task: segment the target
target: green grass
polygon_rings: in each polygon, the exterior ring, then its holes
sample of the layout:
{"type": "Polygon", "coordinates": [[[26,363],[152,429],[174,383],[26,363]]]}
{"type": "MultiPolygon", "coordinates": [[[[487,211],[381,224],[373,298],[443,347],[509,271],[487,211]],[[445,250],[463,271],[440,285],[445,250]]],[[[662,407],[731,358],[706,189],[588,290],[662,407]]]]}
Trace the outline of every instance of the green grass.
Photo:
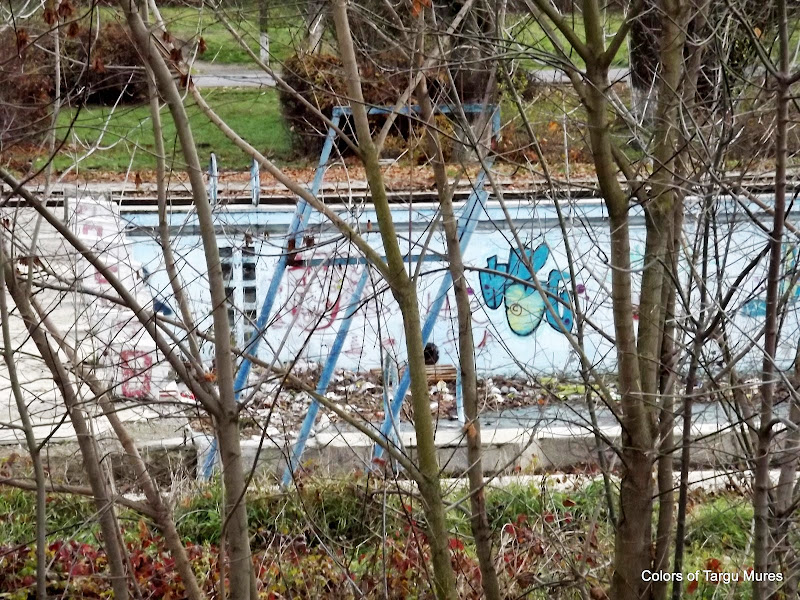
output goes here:
{"type": "MultiPolygon", "coordinates": [[[[219,21],[214,13],[207,9],[198,10],[191,7],[164,7],[161,12],[170,32],[181,40],[190,40],[201,35],[208,46],[202,60],[228,64],[252,62],[248,54],[233,37],[224,24],[219,21]]],[[[279,14],[273,10],[268,28],[272,60],[282,61],[294,53],[302,39],[302,21],[299,16],[279,14]]],[[[225,15],[254,53],[259,54],[258,13],[256,9],[234,10],[227,9],[225,15]]]]}
{"type": "MultiPolygon", "coordinates": [[[[203,59],[227,64],[252,62],[250,58],[215,15],[207,9],[200,10],[190,7],[164,7],[162,13],[170,31],[182,40],[190,40],[201,34],[207,44],[208,49],[203,59]]],[[[552,57],[557,54],[554,45],[545,34],[541,26],[529,15],[519,15],[510,33],[521,49],[532,55],[522,61],[524,67],[532,69],[554,68],[552,57]]],[[[302,20],[298,14],[276,12],[269,27],[271,53],[276,60],[280,62],[295,52],[302,39],[302,20]]],[[[228,10],[226,15],[254,51],[258,53],[258,14],[256,9],[228,10]]],[[[605,25],[607,36],[612,36],[621,25],[622,19],[619,13],[609,13],[605,25]]],[[[582,17],[576,14],[568,17],[580,40],[585,41],[582,17]]],[[[613,62],[613,66],[628,66],[627,45],[623,43],[613,62]]],[[[583,60],[574,53],[569,57],[580,67],[584,66],[583,60]]],[[[557,37],[563,46],[569,51],[569,45],[562,34],[558,32],[557,37]]],[[[510,16],[509,23],[513,23],[515,18],[510,16]]]]}
{"type": "Polygon", "coordinates": [[[696,545],[700,547],[723,548],[730,551],[743,550],[747,547],[750,536],[750,528],[753,518],[753,507],[743,500],[727,496],[722,496],[700,506],[694,511],[688,520],[688,526],[687,543],[696,545]]]}
{"type": "MultiPolygon", "coordinates": [[[[516,24],[511,28],[510,36],[518,43],[518,50],[525,52],[528,56],[521,61],[524,66],[529,69],[555,68],[566,61],[574,63],[578,67],[586,66],[583,59],[575,52],[571,48],[564,35],[551,26],[561,47],[567,54],[566,58],[562,53],[557,51],[555,46],[543,29],[530,15],[518,15],[516,24]]],[[[608,44],[622,23],[622,14],[608,12],[604,26],[608,44]]],[[[571,15],[567,15],[566,19],[581,41],[585,43],[585,33],[582,15],[576,13],[571,15]]],[[[622,44],[613,61],[611,66],[624,67],[628,65],[628,53],[627,44],[622,44]]]]}
{"type": "MultiPolygon", "coordinates": [[[[56,494],[48,495],[46,508],[48,541],[60,539],[74,539],[80,542],[91,542],[96,540],[98,525],[94,519],[95,509],[90,499],[83,497],[56,494]]],[[[33,493],[12,488],[3,488],[0,494],[0,546],[11,546],[19,544],[29,544],[35,541],[35,497],[33,493]]]]}
{"type": "MultiPolygon", "coordinates": [[[[251,58],[229,31],[210,9],[187,6],[163,6],[160,11],[169,32],[177,39],[189,44],[192,49],[199,36],[203,38],[207,46],[207,50],[199,59],[205,61],[227,64],[252,63],[251,58]]],[[[285,9],[273,8],[270,15],[268,30],[270,41],[270,52],[273,60],[281,62],[294,53],[302,40],[302,19],[297,11],[290,12],[285,9]]],[[[254,53],[259,54],[258,8],[225,8],[225,16],[254,53]]],[[[113,7],[100,7],[101,19],[121,20],[119,9],[113,7]]]]}
{"type": "MultiPolygon", "coordinates": [[[[59,137],[67,136],[67,143],[55,160],[55,169],[63,169],[72,164],[75,157],[85,153],[85,149],[100,141],[99,148],[79,164],[81,170],[127,171],[129,165],[134,170],[154,168],[154,140],[149,105],[136,106],[118,106],[114,111],[109,107],[90,107],[62,111],[59,118],[59,137]]],[[[206,96],[211,106],[234,130],[243,134],[249,143],[268,156],[278,159],[289,157],[291,149],[290,138],[281,115],[276,90],[256,91],[239,91],[227,90],[210,92],[206,96]]],[[[191,101],[187,99],[187,106],[197,147],[203,163],[212,151],[216,153],[220,168],[226,170],[243,170],[249,168],[251,160],[219,131],[191,101]]],[[[174,168],[181,168],[182,161],[172,118],[166,107],[161,113],[168,159],[172,159],[174,168]]]]}
{"type": "MultiPolygon", "coordinates": [[[[296,562],[285,564],[302,575],[305,568],[326,570],[318,561],[328,552],[351,561],[347,565],[358,581],[367,581],[374,574],[370,564],[386,559],[391,567],[393,558],[405,558],[405,554],[394,552],[408,543],[411,522],[403,516],[405,511],[424,529],[424,516],[419,498],[390,492],[385,495],[380,481],[357,477],[345,482],[308,478],[300,490],[251,489],[247,496],[248,517],[254,549],[275,549],[275,541],[300,540],[303,548],[296,562]]],[[[596,482],[575,491],[559,491],[535,482],[486,490],[490,525],[497,543],[505,536],[504,557],[507,551],[530,557],[531,541],[540,540],[542,551],[551,552],[552,536],[558,537],[558,551],[574,557],[592,547],[600,561],[610,558],[613,548],[613,533],[605,507],[602,483],[596,482]]],[[[723,571],[738,572],[752,564],[752,553],[748,553],[752,509],[746,499],[732,494],[710,496],[695,496],[689,515],[683,573],[707,569],[710,561],[718,561],[723,571]]],[[[188,544],[219,544],[222,496],[218,481],[206,486],[199,485],[177,503],[176,518],[179,532],[188,544]]],[[[96,545],[98,530],[91,499],[48,494],[48,541],[73,539],[96,545]]],[[[34,494],[0,487],[0,548],[31,543],[34,538],[34,494]]],[[[751,585],[743,583],[726,585],[702,583],[691,598],[744,600],[751,597],[751,585]]],[[[457,509],[447,512],[450,535],[464,542],[466,556],[475,558],[467,515],[457,509]]],[[[126,540],[135,540],[142,526],[140,517],[127,509],[119,509],[126,540]]],[[[567,571],[566,564],[558,558],[547,567],[556,580],[567,571]]],[[[448,492],[447,502],[465,498],[465,484],[448,492]]],[[[596,576],[607,576],[610,572],[601,564],[596,576]]],[[[532,598],[546,598],[533,593],[532,598]]]]}
{"type": "MultiPolygon", "coordinates": [[[[248,523],[255,537],[254,545],[265,543],[277,536],[320,536],[345,543],[362,543],[374,537],[376,531],[380,531],[383,521],[382,495],[376,492],[375,483],[363,478],[356,478],[352,481],[310,480],[305,483],[299,493],[252,489],[247,496],[248,523]]],[[[176,515],[179,533],[188,541],[199,543],[219,543],[221,523],[222,492],[219,483],[215,482],[210,485],[202,487],[179,504],[176,515]]],[[[399,502],[396,496],[388,495],[386,522],[390,530],[398,529],[399,502]]]]}
{"type": "MultiPolygon", "coordinates": [[[[184,42],[193,42],[201,35],[207,44],[207,50],[202,60],[226,64],[252,63],[250,57],[211,10],[205,8],[169,6],[160,8],[169,32],[184,42]]],[[[531,69],[556,68],[554,57],[563,58],[537,21],[530,14],[509,15],[510,36],[519,44],[515,50],[524,52],[528,56],[521,60],[524,67],[531,69]]],[[[304,32],[303,20],[297,8],[279,7],[272,9],[268,26],[271,53],[274,60],[281,62],[296,52],[301,43],[304,32]]],[[[226,8],[225,15],[254,52],[259,53],[258,7],[226,8]]],[[[608,11],[604,25],[608,41],[622,24],[622,13],[608,11]]],[[[583,20],[579,12],[566,16],[568,22],[581,40],[585,41],[583,20]]],[[[619,67],[628,66],[627,44],[623,44],[611,65],[619,67]]],[[[103,8],[100,14],[109,19],[119,19],[119,11],[111,8],[103,8]]],[[[583,60],[573,51],[568,58],[579,67],[585,66],[583,60]]],[[[557,32],[556,36],[564,49],[569,53],[570,47],[562,33],[557,32]]]]}

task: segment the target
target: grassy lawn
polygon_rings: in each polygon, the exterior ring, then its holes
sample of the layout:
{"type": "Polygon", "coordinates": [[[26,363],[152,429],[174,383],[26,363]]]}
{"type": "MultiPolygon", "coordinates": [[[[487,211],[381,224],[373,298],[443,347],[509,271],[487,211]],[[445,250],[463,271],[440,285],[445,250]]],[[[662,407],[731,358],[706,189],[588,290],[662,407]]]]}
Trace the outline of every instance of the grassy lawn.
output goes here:
{"type": "MultiPolygon", "coordinates": [[[[181,39],[189,40],[201,34],[208,45],[208,49],[203,59],[224,63],[248,63],[251,59],[209,9],[198,9],[190,7],[163,7],[162,14],[171,32],[181,39]]],[[[553,68],[552,58],[555,54],[555,48],[537,22],[529,15],[509,16],[509,24],[513,24],[510,34],[519,45],[518,49],[530,54],[531,58],[523,58],[523,64],[530,69],[553,68]]],[[[302,31],[302,20],[300,15],[279,9],[274,16],[270,28],[270,50],[276,60],[281,61],[293,54],[301,41],[302,31]]],[[[246,40],[254,51],[258,52],[258,13],[256,9],[228,9],[227,16],[246,40]]],[[[612,37],[622,23],[621,14],[609,13],[605,25],[608,37],[612,37]]],[[[628,65],[627,45],[623,44],[612,65],[619,67],[628,65]]],[[[581,39],[585,39],[582,18],[579,14],[570,15],[571,23],[581,39]]],[[[584,62],[576,55],[570,57],[581,68],[584,62]]],[[[565,48],[570,48],[562,34],[557,36],[565,48]]]]}
{"type": "MultiPolygon", "coordinates": [[[[169,32],[176,38],[193,48],[197,38],[202,37],[206,43],[207,51],[198,59],[226,64],[252,63],[251,58],[234,38],[223,23],[219,21],[213,11],[205,7],[200,8],[187,6],[162,6],[160,11],[169,32]]],[[[295,53],[297,47],[302,41],[302,19],[282,11],[275,10],[268,27],[270,42],[270,50],[273,60],[282,61],[295,53]]],[[[225,12],[226,17],[255,53],[259,55],[259,42],[258,13],[256,9],[227,8],[225,12]]],[[[101,21],[110,22],[114,21],[122,23],[124,19],[117,7],[99,6],[101,21]]]]}
{"type": "MultiPolygon", "coordinates": [[[[71,165],[75,157],[84,154],[87,148],[100,141],[99,147],[81,163],[80,170],[126,171],[130,165],[133,170],[154,168],[154,144],[149,107],[144,106],[120,106],[113,110],[109,107],[92,107],[62,111],[59,120],[61,137],[68,136],[65,148],[55,159],[55,168],[63,169],[71,165]],[[74,119],[71,132],[69,127],[74,119]]],[[[212,107],[234,130],[245,134],[248,141],[265,154],[277,159],[287,158],[291,150],[289,135],[281,115],[277,95],[274,90],[256,91],[220,91],[208,92],[207,98],[212,107]]],[[[187,99],[187,107],[193,127],[193,132],[203,163],[212,151],[216,153],[221,169],[246,170],[250,165],[250,158],[233,145],[200,111],[191,101],[187,99]]],[[[165,107],[161,112],[168,155],[177,169],[182,165],[174,124],[168,111],[165,107]]]]}
{"type": "MultiPolygon", "coordinates": [[[[215,14],[206,8],[178,7],[162,7],[162,15],[170,32],[181,40],[189,41],[201,35],[207,44],[207,50],[203,56],[203,60],[227,64],[234,63],[250,63],[251,59],[222,23],[218,21],[215,14]]],[[[268,28],[270,41],[270,51],[274,60],[282,61],[293,54],[302,41],[302,20],[299,15],[283,14],[274,11],[268,28]]],[[[226,9],[226,16],[255,53],[259,53],[258,9],[251,9],[226,9]]]]}
{"type": "MultiPolygon", "coordinates": [[[[528,69],[537,69],[556,68],[559,63],[553,62],[554,58],[562,60],[560,64],[564,64],[564,57],[556,51],[554,45],[542,28],[531,15],[518,15],[514,17],[509,17],[509,23],[513,23],[510,35],[516,42],[518,51],[524,52],[527,56],[520,61],[528,69]]],[[[608,44],[622,23],[622,17],[620,13],[608,12],[604,25],[608,44]]],[[[567,60],[572,62],[579,67],[585,66],[583,59],[575,52],[571,48],[564,35],[559,32],[555,35],[561,46],[568,54],[567,60]]],[[[585,42],[585,34],[582,15],[576,13],[568,16],[568,22],[581,40],[585,42]]],[[[612,66],[625,68],[628,64],[628,49],[627,44],[622,44],[613,61],[612,66]]]]}

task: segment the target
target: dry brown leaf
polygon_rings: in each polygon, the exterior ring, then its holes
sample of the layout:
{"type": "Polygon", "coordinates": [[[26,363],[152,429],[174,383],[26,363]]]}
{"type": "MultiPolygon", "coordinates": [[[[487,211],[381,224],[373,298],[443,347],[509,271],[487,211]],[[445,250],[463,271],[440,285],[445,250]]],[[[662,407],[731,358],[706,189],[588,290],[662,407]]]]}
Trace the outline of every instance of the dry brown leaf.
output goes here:
{"type": "Polygon", "coordinates": [[[19,53],[28,45],[29,41],[29,35],[26,29],[22,28],[17,30],[16,35],[17,47],[19,53]]]}
{"type": "Polygon", "coordinates": [[[92,70],[98,73],[104,73],[105,69],[104,62],[100,56],[95,56],[92,62],[92,70]]]}
{"type": "Polygon", "coordinates": [[[48,26],[53,26],[57,21],[57,16],[55,11],[51,8],[46,8],[43,12],[43,19],[48,26]]]}
{"type": "Polygon", "coordinates": [[[78,36],[80,32],[80,24],[76,21],[71,21],[67,28],[66,33],[69,38],[74,38],[78,36]]]}

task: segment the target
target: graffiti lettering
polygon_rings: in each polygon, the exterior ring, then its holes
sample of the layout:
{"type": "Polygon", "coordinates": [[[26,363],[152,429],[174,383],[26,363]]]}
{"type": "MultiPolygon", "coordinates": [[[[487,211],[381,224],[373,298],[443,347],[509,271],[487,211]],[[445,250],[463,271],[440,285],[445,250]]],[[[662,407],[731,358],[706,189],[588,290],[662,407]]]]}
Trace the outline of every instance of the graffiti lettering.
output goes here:
{"type": "Polygon", "coordinates": [[[488,308],[494,310],[505,304],[506,319],[512,332],[520,336],[528,336],[535,332],[544,318],[554,330],[562,331],[561,322],[567,331],[571,331],[573,322],[573,314],[569,307],[569,294],[564,284],[569,280],[569,273],[556,270],[551,271],[546,282],[541,282],[541,286],[547,294],[557,316],[546,310],[544,299],[533,286],[522,283],[524,281],[532,282],[537,273],[543,268],[549,257],[551,251],[543,243],[534,250],[526,249],[525,254],[535,273],[528,269],[519,250],[510,249],[508,263],[499,263],[496,255],[487,259],[487,268],[497,273],[480,272],[480,280],[483,297],[488,308]]]}
{"type": "MultiPolygon", "coordinates": [[[[95,271],[95,275],[94,279],[96,284],[103,285],[109,284],[107,280],[99,271],[95,271]]],[[[110,272],[119,275],[119,266],[114,264],[110,264],[106,266],[110,272]]]]}
{"type": "Polygon", "coordinates": [[[122,380],[121,395],[126,398],[143,398],[149,396],[151,391],[151,375],[152,357],[146,352],[134,350],[125,350],[120,353],[120,363],[122,374],[121,378],[122,380]]]}
{"type": "MultiPolygon", "coordinates": [[[[798,250],[797,246],[792,245],[784,250],[783,269],[784,273],[780,285],[779,296],[783,296],[786,292],[788,283],[795,277],[795,273],[798,266],[798,250]]],[[[763,298],[752,298],[744,303],[740,309],[741,313],[751,318],[766,317],[766,300],[763,298]]],[[[800,295],[800,283],[794,283],[789,294],[788,303],[791,305],[797,302],[800,295]]]]}

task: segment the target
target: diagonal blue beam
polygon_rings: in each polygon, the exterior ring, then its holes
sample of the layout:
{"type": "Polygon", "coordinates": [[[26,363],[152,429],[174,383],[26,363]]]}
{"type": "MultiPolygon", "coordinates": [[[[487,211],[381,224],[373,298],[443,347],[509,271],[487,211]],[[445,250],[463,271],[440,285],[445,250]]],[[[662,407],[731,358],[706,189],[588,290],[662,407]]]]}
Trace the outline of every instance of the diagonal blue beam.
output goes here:
{"type": "Polygon", "coordinates": [[[209,177],[207,191],[211,204],[216,206],[218,199],[218,164],[216,155],[212,152],[210,156],[208,173],[209,177]]]}
{"type": "MultiPolygon", "coordinates": [[[[279,258],[255,325],[255,332],[244,348],[245,353],[253,355],[257,353],[263,332],[277,297],[281,281],[289,260],[289,245],[295,242],[307,224],[312,210],[310,205],[304,200],[300,199],[289,227],[287,238],[287,244],[279,258]]],[[[317,196],[323,180],[326,165],[331,153],[336,135],[334,128],[330,127],[324,144],[310,192],[313,196],[317,196]]],[[[247,357],[243,357],[234,382],[234,388],[237,398],[245,386],[252,366],[251,362],[247,357]]],[[[339,110],[334,109],[332,123],[338,127],[341,114],[339,110]]]]}
{"type": "MultiPolygon", "coordinates": [[[[368,278],[369,268],[365,266],[362,274],[352,294],[351,299],[324,366],[317,384],[316,393],[320,395],[325,394],[339,357],[349,332],[353,317],[359,308],[362,295],[368,278]]],[[[298,438],[294,446],[290,460],[282,478],[282,484],[285,488],[291,483],[294,473],[297,469],[312,428],[316,420],[319,408],[318,400],[313,399],[302,425],[298,438]]]]}
{"type": "MultiPolygon", "coordinates": [[[[286,245],[279,258],[255,325],[255,331],[243,349],[243,353],[253,355],[257,353],[266,324],[278,295],[278,290],[289,261],[289,245],[296,242],[297,237],[305,227],[311,214],[311,206],[300,197],[288,230],[286,245]]],[[[329,127],[310,191],[316,197],[322,184],[326,166],[330,156],[336,136],[336,131],[333,126],[338,127],[342,113],[341,109],[335,106],[331,120],[333,125],[329,127]]],[[[237,401],[247,382],[252,366],[250,359],[243,355],[234,382],[234,390],[237,401]]],[[[216,437],[212,442],[202,470],[201,477],[210,480],[216,459],[217,449],[217,442],[216,437]]]]}
{"type": "Polygon", "coordinates": [[[254,158],[252,162],[250,175],[251,193],[251,201],[253,205],[257,207],[260,201],[260,170],[258,161],[254,158]]]}
{"type": "MultiPolygon", "coordinates": [[[[472,234],[478,221],[480,212],[485,206],[489,191],[483,190],[486,173],[482,171],[476,181],[473,191],[468,200],[458,221],[459,242],[462,250],[467,247],[472,234]]],[[[448,270],[444,276],[422,328],[423,345],[427,343],[446,299],[447,294],[452,284],[452,275],[448,270]]],[[[385,416],[380,432],[386,440],[398,415],[405,396],[410,386],[410,371],[406,367],[391,403],[390,409],[385,416]]],[[[381,446],[375,445],[373,455],[374,459],[381,459],[384,451],[381,446]]]]}
{"type": "MultiPolygon", "coordinates": [[[[459,244],[462,250],[466,248],[477,223],[478,215],[474,213],[478,204],[483,210],[489,193],[483,189],[486,176],[486,170],[492,167],[495,158],[489,157],[484,163],[458,223],[459,244]]],[[[389,433],[395,423],[406,394],[410,385],[410,373],[407,367],[395,392],[390,409],[386,414],[380,431],[384,439],[389,440],[389,433]]],[[[452,283],[452,275],[448,269],[443,279],[436,299],[432,305],[422,329],[423,345],[427,343],[452,283]]],[[[491,110],[492,139],[497,139],[500,133],[501,119],[499,106],[468,105],[463,107],[465,113],[481,112],[485,110],[491,110]]],[[[459,365],[456,396],[458,414],[461,419],[464,414],[459,365]]],[[[373,459],[381,459],[384,451],[382,447],[376,444],[374,448],[373,459]]],[[[440,112],[452,112],[452,106],[439,107],[440,112]]]]}
{"type": "MultiPolygon", "coordinates": [[[[276,268],[256,323],[256,331],[244,349],[244,353],[253,355],[257,352],[261,337],[274,304],[283,275],[288,264],[289,254],[288,245],[299,236],[307,223],[311,213],[311,206],[300,198],[287,234],[287,246],[279,258],[276,268]]],[[[316,197],[321,186],[326,164],[329,160],[336,134],[342,115],[351,113],[348,107],[334,107],[331,121],[310,192],[316,197]]],[[[438,306],[432,319],[430,314],[423,331],[426,341],[432,330],[452,280],[448,272],[444,279],[440,296],[437,300],[438,306]]],[[[497,136],[500,128],[500,113],[495,105],[464,105],[461,110],[468,113],[476,113],[488,110],[492,111],[493,136],[497,136]]],[[[243,357],[234,382],[234,389],[237,400],[247,381],[252,365],[250,359],[243,357]]],[[[483,187],[485,172],[481,171],[476,185],[465,209],[465,214],[468,206],[474,205],[473,196],[480,200],[480,206],[484,206],[488,193],[476,190],[483,187]]],[[[201,477],[208,479],[212,474],[216,456],[217,442],[214,438],[205,463],[201,477]]],[[[393,411],[391,415],[387,414],[388,428],[394,420],[408,388],[408,382],[402,392],[397,394],[393,400],[393,411]]],[[[474,229],[474,223],[470,226],[468,216],[467,225],[469,229],[466,234],[459,219],[459,238],[465,244],[474,229]]],[[[379,114],[393,111],[384,107],[374,107],[369,110],[369,114],[379,114]]],[[[438,108],[439,112],[446,113],[454,112],[453,107],[446,105],[438,108]]],[[[410,107],[399,112],[418,112],[420,107],[410,107]]],[[[376,456],[382,451],[381,447],[376,447],[376,456]]],[[[398,392],[403,384],[401,380],[398,392]]]]}

